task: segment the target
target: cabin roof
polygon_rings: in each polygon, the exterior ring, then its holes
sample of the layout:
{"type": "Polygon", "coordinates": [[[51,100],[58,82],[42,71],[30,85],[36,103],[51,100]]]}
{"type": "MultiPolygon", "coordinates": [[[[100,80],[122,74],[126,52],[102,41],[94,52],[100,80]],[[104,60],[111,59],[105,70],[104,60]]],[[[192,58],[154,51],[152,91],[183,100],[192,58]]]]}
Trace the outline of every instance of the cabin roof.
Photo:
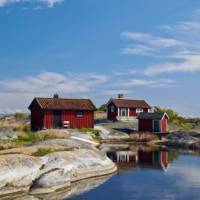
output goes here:
{"type": "Polygon", "coordinates": [[[111,101],[112,102],[118,107],[134,108],[146,108],[150,109],[151,108],[149,104],[144,100],[140,100],[126,99],[116,99],[112,98],[109,102],[108,105],[111,101]]]}
{"type": "Polygon", "coordinates": [[[64,98],[48,98],[36,97],[32,102],[29,107],[30,110],[36,101],[41,108],[41,109],[46,110],[87,110],[92,111],[96,110],[96,108],[92,101],[90,99],[86,99],[64,98]]]}
{"type": "Polygon", "coordinates": [[[160,120],[165,116],[167,116],[168,120],[169,119],[168,115],[164,112],[162,112],[148,113],[143,112],[138,115],[138,119],[147,119],[160,120]]]}

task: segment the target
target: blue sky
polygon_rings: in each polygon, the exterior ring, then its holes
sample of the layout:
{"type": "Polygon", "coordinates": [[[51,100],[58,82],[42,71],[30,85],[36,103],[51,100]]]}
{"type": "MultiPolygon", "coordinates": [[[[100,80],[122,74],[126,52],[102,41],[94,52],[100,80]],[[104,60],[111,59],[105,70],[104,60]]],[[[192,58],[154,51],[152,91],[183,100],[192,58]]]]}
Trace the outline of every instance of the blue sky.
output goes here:
{"type": "Polygon", "coordinates": [[[199,116],[200,106],[200,95],[199,91],[200,77],[200,0],[170,0],[166,1],[154,0],[149,1],[145,0],[0,0],[0,109],[1,113],[25,110],[34,96],[51,96],[56,92],[65,97],[90,97],[98,106],[104,103],[111,97],[115,97],[119,92],[124,93],[127,98],[146,99],[152,106],[157,105],[164,107],[170,107],[187,116],[199,116]]]}

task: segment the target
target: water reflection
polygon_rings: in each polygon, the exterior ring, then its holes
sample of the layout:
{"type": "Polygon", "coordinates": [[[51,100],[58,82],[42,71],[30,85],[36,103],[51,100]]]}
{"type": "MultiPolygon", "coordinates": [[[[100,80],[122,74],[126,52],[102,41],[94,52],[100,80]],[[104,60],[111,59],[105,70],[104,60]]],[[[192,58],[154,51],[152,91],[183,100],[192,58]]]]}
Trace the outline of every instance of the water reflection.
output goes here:
{"type": "Polygon", "coordinates": [[[72,197],[76,196],[89,191],[99,186],[108,180],[111,176],[104,176],[100,177],[87,179],[73,183],[70,187],[64,190],[61,190],[54,193],[43,195],[35,196],[38,198],[42,200],[61,200],[68,199],[72,197]]]}
{"type": "Polygon", "coordinates": [[[99,186],[108,180],[111,176],[110,174],[109,176],[105,176],[87,179],[72,183],[71,187],[66,188],[53,193],[47,194],[37,195],[31,196],[33,195],[18,194],[20,193],[13,195],[15,194],[12,194],[8,196],[1,196],[0,199],[3,200],[14,200],[12,199],[21,200],[64,200],[68,199],[89,191],[99,186]]]}
{"type": "Polygon", "coordinates": [[[190,199],[195,200],[200,200],[200,172],[199,174],[200,159],[197,155],[185,152],[177,151],[171,149],[159,148],[154,148],[147,146],[123,145],[103,144],[100,148],[105,153],[115,162],[118,167],[118,175],[114,176],[107,182],[96,189],[72,199],[75,200],[80,200],[91,199],[100,200],[104,199],[108,200],[112,199],[117,200],[142,200],[146,199],[151,200],[186,200],[190,199]]]}
{"type": "Polygon", "coordinates": [[[118,172],[120,173],[126,170],[131,169],[144,168],[148,168],[162,170],[165,172],[167,171],[170,165],[170,161],[171,162],[179,157],[177,153],[170,152],[165,149],[160,149],[154,148],[147,146],[136,146],[132,145],[128,146],[118,146],[114,145],[116,146],[110,146],[106,148],[104,145],[104,150],[106,149],[106,153],[108,157],[116,163],[118,167],[118,172]]]}

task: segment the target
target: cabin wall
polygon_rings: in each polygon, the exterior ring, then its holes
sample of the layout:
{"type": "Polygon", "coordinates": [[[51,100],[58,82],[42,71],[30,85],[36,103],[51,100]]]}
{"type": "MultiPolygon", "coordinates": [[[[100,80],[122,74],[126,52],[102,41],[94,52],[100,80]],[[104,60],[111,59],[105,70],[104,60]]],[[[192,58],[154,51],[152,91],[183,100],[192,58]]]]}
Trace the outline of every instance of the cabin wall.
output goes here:
{"type": "Polygon", "coordinates": [[[70,123],[70,128],[93,128],[94,126],[94,112],[92,111],[83,111],[83,115],[82,117],[78,117],[76,116],[77,112],[78,111],[62,111],[62,121],[69,121],[70,123]]]}
{"type": "MultiPolygon", "coordinates": [[[[136,108],[130,108],[129,116],[130,115],[131,117],[135,117],[139,114],[137,113],[136,112],[136,108]]],[[[148,112],[148,109],[147,108],[143,108],[143,112],[148,112]]]]}
{"type": "Polygon", "coordinates": [[[107,119],[110,120],[115,120],[118,115],[118,108],[111,102],[107,107],[107,119]],[[111,107],[114,106],[114,112],[111,112],[111,107]]]}
{"type": "Polygon", "coordinates": [[[34,103],[34,104],[31,109],[31,130],[33,131],[37,131],[43,129],[43,112],[40,107],[37,103],[34,103]]]}
{"type": "Polygon", "coordinates": [[[151,126],[153,126],[152,121],[151,119],[139,119],[139,131],[144,132],[152,132],[153,131],[153,127],[151,126]]]}
{"type": "Polygon", "coordinates": [[[166,116],[162,119],[162,128],[161,132],[167,132],[168,130],[168,120],[166,116]]]}
{"type": "Polygon", "coordinates": [[[136,109],[136,108],[130,108],[129,115],[132,117],[136,117],[137,116],[136,109]]]}
{"type": "Polygon", "coordinates": [[[44,127],[42,128],[49,129],[53,128],[53,111],[44,111],[44,127]]]}

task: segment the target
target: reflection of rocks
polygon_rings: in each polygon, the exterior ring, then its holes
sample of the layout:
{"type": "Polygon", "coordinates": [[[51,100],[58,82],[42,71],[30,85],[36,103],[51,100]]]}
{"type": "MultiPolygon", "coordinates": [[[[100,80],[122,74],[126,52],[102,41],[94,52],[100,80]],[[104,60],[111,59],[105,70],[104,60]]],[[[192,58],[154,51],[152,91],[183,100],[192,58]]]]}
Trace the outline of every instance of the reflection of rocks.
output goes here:
{"type": "Polygon", "coordinates": [[[166,137],[167,141],[165,143],[166,145],[178,147],[189,148],[193,148],[197,147],[198,149],[198,145],[199,139],[196,137],[199,137],[200,135],[199,133],[193,132],[174,132],[170,134],[166,137]]]}
{"type": "Polygon", "coordinates": [[[3,195],[6,200],[5,195],[8,195],[7,199],[9,199],[9,195],[14,194],[18,195],[18,192],[28,192],[31,186],[31,193],[34,194],[54,192],[59,189],[71,186],[71,182],[77,181],[88,178],[100,176],[113,173],[117,170],[115,164],[97,150],[89,150],[83,149],[81,150],[69,151],[52,153],[40,158],[33,157],[24,155],[10,155],[0,156],[0,198],[1,200],[3,195]]]}
{"type": "Polygon", "coordinates": [[[35,196],[42,200],[62,200],[66,199],[79,195],[97,187],[101,184],[102,184],[110,178],[110,176],[101,176],[103,177],[93,178],[83,180],[73,183],[72,184],[69,188],[55,192],[55,193],[41,195],[37,195],[35,196]]]}
{"type": "Polygon", "coordinates": [[[32,189],[32,193],[41,193],[46,192],[47,188],[50,193],[54,191],[60,187],[64,187],[69,186],[72,182],[92,177],[105,175],[116,171],[116,166],[105,156],[99,153],[99,151],[89,150],[85,150],[81,149],[83,150],[78,150],[70,152],[58,152],[49,154],[43,158],[45,162],[45,166],[44,166],[42,171],[43,173],[38,180],[36,180],[32,189]]]}
{"type": "Polygon", "coordinates": [[[16,139],[17,138],[16,134],[13,129],[13,128],[6,127],[4,128],[0,128],[0,140],[9,140],[16,139]]]}

